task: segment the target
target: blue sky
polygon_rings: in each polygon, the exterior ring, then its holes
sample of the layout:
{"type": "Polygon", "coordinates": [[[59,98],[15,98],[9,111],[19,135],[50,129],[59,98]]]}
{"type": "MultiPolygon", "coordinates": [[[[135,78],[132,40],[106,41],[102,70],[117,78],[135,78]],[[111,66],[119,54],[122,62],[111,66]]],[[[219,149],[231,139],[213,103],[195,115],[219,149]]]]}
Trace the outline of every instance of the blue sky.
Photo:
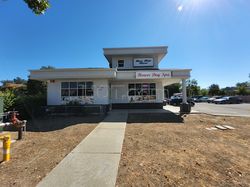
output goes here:
{"type": "Polygon", "coordinates": [[[238,82],[247,81],[250,70],[250,0],[244,0],[129,0],[73,0],[50,0],[52,6],[43,16],[36,16],[28,9],[23,1],[8,0],[0,2],[0,80],[11,79],[17,76],[27,78],[29,69],[37,69],[44,65],[51,65],[58,68],[69,67],[109,67],[103,55],[102,48],[107,47],[127,47],[168,45],[169,53],[161,63],[160,68],[193,68],[192,77],[198,80],[199,85],[204,88],[213,83],[217,83],[222,87],[233,85],[238,82]]]}

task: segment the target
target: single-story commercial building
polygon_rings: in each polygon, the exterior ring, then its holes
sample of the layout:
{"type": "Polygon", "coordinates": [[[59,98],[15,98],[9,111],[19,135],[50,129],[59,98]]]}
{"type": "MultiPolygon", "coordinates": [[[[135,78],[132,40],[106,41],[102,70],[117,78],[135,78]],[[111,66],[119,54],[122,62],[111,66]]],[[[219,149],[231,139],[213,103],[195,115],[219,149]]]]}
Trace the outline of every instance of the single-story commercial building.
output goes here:
{"type": "Polygon", "coordinates": [[[72,103],[82,105],[105,105],[111,108],[163,108],[164,92],[164,86],[176,83],[182,82],[182,87],[183,103],[187,103],[186,92],[186,86],[185,82],[190,76],[191,69],[159,69],[159,64],[167,53],[168,48],[166,46],[160,47],[147,47],[125,48],[104,48],[104,55],[109,63],[109,68],[72,68],[40,70],[30,70],[30,79],[42,81],[47,81],[47,105],[64,105],[72,103]]]}

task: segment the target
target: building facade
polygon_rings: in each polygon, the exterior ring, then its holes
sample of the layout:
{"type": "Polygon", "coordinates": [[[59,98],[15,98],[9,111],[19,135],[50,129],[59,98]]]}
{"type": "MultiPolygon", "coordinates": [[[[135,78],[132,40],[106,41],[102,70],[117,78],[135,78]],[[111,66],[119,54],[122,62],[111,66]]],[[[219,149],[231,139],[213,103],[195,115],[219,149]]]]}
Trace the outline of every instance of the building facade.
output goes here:
{"type": "Polygon", "coordinates": [[[189,78],[191,70],[189,69],[159,69],[159,64],[166,54],[168,49],[165,45],[164,47],[150,47],[128,48],[104,48],[104,55],[109,63],[109,68],[73,68],[40,70],[30,70],[30,78],[34,80],[47,81],[47,105],[68,105],[72,104],[85,105],[104,105],[111,106],[111,108],[162,108],[164,97],[164,86],[170,85],[170,84],[182,82],[182,88],[183,102],[186,103],[186,87],[185,80],[189,78]]]}

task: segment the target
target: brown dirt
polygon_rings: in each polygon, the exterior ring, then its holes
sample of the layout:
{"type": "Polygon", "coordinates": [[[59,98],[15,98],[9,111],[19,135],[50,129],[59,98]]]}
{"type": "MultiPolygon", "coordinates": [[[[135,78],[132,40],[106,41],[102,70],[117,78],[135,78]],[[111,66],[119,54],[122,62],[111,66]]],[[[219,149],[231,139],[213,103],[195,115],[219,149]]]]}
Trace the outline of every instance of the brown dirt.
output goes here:
{"type": "MultiPolygon", "coordinates": [[[[160,123],[132,123],[127,125],[121,160],[118,173],[117,186],[249,186],[250,182],[250,118],[236,117],[218,117],[206,115],[189,115],[180,120],[179,118],[165,122],[160,123]],[[236,128],[235,130],[220,131],[222,130],[209,131],[204,128],[211,127],[218,124],[228,124],[236,128]]],[[[135,116],[141,117],[145,120],[147,119],[152,122],[152,115],[136,115],[129,116],[128,122],[138,121],[135,116]]]]}
{"type": "MultiPolygon", "coordinates": [[[[34,186],[52,170],[70,151],[94,129],[98,122],[102,120],[102,118],[93,116],[91,117],[55,117],[47,119],[33,121],[31,125],[29,125],[29,130],[25,135],[24,140],[18,141],[11,145],[11,160],[8,162],[0,164],[0,179],[1,183],[0,186],[26,186],[24,187],[34,186]]],[[[12,136],[16,138],[16,132],[11,132],[12,136]]],[[[2,150],[0,150],[0,160],[2,160],[2,150]]]]}

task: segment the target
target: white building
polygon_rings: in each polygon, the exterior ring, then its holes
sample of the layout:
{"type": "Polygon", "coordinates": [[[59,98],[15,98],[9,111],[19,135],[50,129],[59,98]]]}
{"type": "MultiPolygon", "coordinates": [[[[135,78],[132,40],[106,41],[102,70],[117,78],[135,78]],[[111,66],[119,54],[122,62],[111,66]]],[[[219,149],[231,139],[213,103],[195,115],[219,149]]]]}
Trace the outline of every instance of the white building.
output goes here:
{"type": "Polygon", "coordinates": [[[164,46],[165,47],[149,47],[127,48],[104,48],[104,54],[111,68],[85,68],[37,70],[30,70],[30,78],[36,80],[47,81],[48,85],[47,90],[47,105],[64,105],[70,103],[75,103],[83,105],[101,105],[112,106],[112,108],[162,108],[164,97],[164,86],[176,83],[182,82],[183,92],[183,102],[186,103],[186,89],[185,80],[189,78],[191,69],[159,69],[158,66],[167,53],[168,48],[164,46]]]}

